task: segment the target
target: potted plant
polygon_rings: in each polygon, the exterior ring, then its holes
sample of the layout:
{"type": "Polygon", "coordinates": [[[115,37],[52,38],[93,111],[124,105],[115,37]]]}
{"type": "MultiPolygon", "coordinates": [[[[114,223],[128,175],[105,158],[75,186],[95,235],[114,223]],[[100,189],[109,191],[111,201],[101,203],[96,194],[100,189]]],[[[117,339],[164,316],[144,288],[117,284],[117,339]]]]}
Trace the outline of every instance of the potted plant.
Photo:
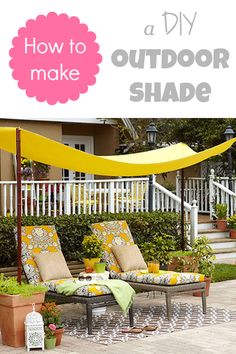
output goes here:
{"type": "Polygon", "coordinates": [[[22,157],[21,162],[21,171],[22,179],[27,181],[28,180],[32,180],[32,164],[31,160],[27,159],[22,157]]]}
{"type": "MultiPolygon", "coordinates": [[[[215,266],[213,262],[215,258],[214,253],[213,255],[213,250],[209,244],[209,240],[206,236],[202,236],[198,238],[197,238],[194,243],[192,247],[192,250],[197,258],[199,259],[199,265],[198,269],[199,273],[203,274],[205,275],[206,289],[206,296],[209,296],[210,282],[211,284],[212,277],[213,271],[214,273],[215,266]]],[[[192,295],[196,296],[201,296],[201,292],[197,292],[192,295]]]]}
{"type": "Polygon", "coordinates": [[[216,204],[215,208],[215,212],[217,219],[216,221],[217,229],[224,231],[226,230],[227,226],[227,205],[225,204],[216,204]]]}
{"type": "Polygon", "coordinates": [[[176,244],[172,236],[166,234],[161,236],[155,235],[154,234],[153,240],[150,242],[144,242],[144,243],[140,245],[140,249],[146,262],[158,261],[162,269],[167,269],[167,266],[170,262],[172,258],[171,252],[175,249],[176,244]]]}
{"type": "Polygon", "coordinates": [[[45,335],[45,348],[47,349],[51,349],[55,348],[56,344],[56,334],[55,336],[56,325],[54,324],[49,324],[49,325],[44,327],[45,335]]]}
{"type": "Polygon", "coordinates": [[[35,286],[31,284],[27,284],[23,283],[20,285],[14,277],[5,277],[4,274],[0,274],[0,324],[2,339],[2,344],[17,347],[23,347],[25,344],[25,340],[24,321],[27,314],[32,311],[32,303],[36,304],[35,305],[35,310],[39,311],[44,300],[45,294],[47,288],[41,285],[35,286]]]}
{"type": "Polygon", "coordinates": [[[190,250],[185,251],[179,250],[180,251],[175,251],[171,252],[172,258],[168,266],[168,270],[170,271],[185,272],[198,272],[199,259],[196,257],[194,253],[190,250]]]}
{"type": "Polygon", "coordinates": [[[155,246],[156,245],[152,242],[145,242],[140,245],[140,250],[142,254],[144,259],[148,266],[148,272],[150,273],[154,272],[153,267],[153,265],[158,263],[159,266],[159,262],[157,260],[157,252],[155,246]]]}
{"type": "Polygon", "coordinates": [[[61,315],[61,311],[58,307],[55,302],[51,301],[52,302],[44,302],[42,306],[40,312],[43,318],[44,325],[45,327],[49,327],[49,325],[54,324],[56,327],[54,331],[55,331],[56,342],[56,346],[60,345],[61,343],[62,336],[64,332],[64,327],[62,323],[61,315]]]}
{"type": "Polygon", "coordinates": [[[175,250],[176,243],[175,242],[172,236],[168,235],[164,234],[166,235],[159,236],[155,236],[154,239],[154,243],[156,248],[157,254],[157,260],[158,260],[160,264],[160,268],[164,270],[167,270],[168,266],[172,259],[172,256],[171,251],[175,250]]]}
{"type": "Polygon", "coordinates": [[[230,230],[230,238],[235,239],[236,237],[236,214],[234,214],[234,215],[230,217],[227,219],[230,230]]]}
{"type": "Polygon", "coordinates": [[[82,248],[83,260],[85,267],[85,271],[88,272],[92,272],[94,269],[95,263],[99,263],[101,259],[103,253],[102,246],[102,241],[98,239],[97,235],[91,234],[93,235],[88,235],[84,236],[84,238],[82,242],[82,248]]]}
{"type": "Polygon", "coordinates": [[[47,180],[48,178],[49,172],[50,170],[50,166],[46,164],[39,162],[33,161],[33,175],[35,180],[47,180]]]}

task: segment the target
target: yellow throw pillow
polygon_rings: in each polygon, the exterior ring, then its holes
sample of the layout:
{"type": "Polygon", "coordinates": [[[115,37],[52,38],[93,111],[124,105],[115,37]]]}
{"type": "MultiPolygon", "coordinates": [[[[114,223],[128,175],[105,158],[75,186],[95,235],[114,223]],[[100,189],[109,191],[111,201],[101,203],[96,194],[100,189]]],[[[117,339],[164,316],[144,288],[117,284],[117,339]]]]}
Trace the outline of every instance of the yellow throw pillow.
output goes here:
{"type": "Polygon", "coordinates": [[[147,266],[139,249],[137,245],[125,245],[121,246],[115,245],[116,246],[112,246],[112,251],[119,265],[123,272],[135,270],[147,269],[147,266]]]}
{"type": "Polygon", "coordinates": [[[72,276],[69,269],[67,265],[64,257],[61,251],[57,251],[59,252],[52,252],[40,253],[34,256],[34,259],[38,267],[42,280],[45,281],[60,279],[68,278],[72,278],[72,276]]]}

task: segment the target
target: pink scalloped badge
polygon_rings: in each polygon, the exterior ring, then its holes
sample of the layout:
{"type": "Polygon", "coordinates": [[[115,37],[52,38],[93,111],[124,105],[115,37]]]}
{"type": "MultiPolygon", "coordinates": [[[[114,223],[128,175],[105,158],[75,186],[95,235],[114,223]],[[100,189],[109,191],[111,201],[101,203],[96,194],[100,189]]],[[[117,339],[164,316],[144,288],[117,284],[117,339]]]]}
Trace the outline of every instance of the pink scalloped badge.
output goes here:
{"type": "Polygon", "coordinates": [[[31,19],[27,21],[26,26],[19,29],[18,36],[14,38],[12,42],[13,46],[9,52],[11,59],[9,64],[13,71],[12,75],[14,79],[18,81],[19,88],[25,90],[28,97],[36,97],[37,101],[42,102],[47,101],[48,104],[53,105],[59,102],[64,104],[69,100],[76,101],[80,96],[80,94],[86,93],[89,86],[95,85],[96,80],[95,75],[99,72],[99,68],[98,64],[102,62],[102,56],[98,53],[99,49],[99,45],[95,42],[96,36],[94,32],[89,31],[87,25],[81,23],[77,16],[69,17],[65,14],[57,14],[51,11],[47,16],[39,15],[35,20],[31,19]]]}

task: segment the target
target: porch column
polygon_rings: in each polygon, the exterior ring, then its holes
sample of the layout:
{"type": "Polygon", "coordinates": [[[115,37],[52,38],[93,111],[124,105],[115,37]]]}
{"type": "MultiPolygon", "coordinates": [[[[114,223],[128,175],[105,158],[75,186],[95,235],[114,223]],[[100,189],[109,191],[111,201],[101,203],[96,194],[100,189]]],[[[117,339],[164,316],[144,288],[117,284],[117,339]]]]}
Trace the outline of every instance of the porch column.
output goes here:
{"type": "Polygon", "coordinates": [[[210,219],[212,219],[213,218],[214,210],[215,197],[214,192],[214,187],[213,182],[215,178],[214,169],[211,169],[209,177],[209,205],[210,215],[210,219]]]}

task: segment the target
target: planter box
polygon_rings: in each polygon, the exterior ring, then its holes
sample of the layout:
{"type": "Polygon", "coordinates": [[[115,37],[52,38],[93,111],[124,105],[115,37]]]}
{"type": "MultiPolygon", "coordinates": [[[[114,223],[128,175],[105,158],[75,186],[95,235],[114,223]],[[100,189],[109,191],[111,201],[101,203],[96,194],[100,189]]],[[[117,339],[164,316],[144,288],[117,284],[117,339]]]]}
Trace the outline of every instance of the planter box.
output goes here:
{"type": "MultiPolygon", "coordinates": [[[[209,296],[210,286],[211,282],[211,278],[207,277],[206,276],[204,281],[206,282],[206,296],[209,296]]],[[[200,297],[202,296],[202,293],[200,292],[195,292],[194,291],[193,296],[200,297]]]]}
{"type": "Polygon", "coordinates": [[[197,273],[198,271],[198,260],[197,260],[191,256],[179,256],[177,257],[173,257],[171,262],[168,266],[168,271],[189,272],[193,272],[197,273]]]}
{"type": "Polygon", "coordinates": [[[30,297],[26,297],[19,295],[0,295],[0,324],[2,339],[2,344],[14,347],[25,347],[25,330],[24,323],[26,315],[30,312],[32,312],[32,304],[35,303],[35,310],[38,311],[40,310],[45,297],[45,293],[37,293],[30,297]]]}

